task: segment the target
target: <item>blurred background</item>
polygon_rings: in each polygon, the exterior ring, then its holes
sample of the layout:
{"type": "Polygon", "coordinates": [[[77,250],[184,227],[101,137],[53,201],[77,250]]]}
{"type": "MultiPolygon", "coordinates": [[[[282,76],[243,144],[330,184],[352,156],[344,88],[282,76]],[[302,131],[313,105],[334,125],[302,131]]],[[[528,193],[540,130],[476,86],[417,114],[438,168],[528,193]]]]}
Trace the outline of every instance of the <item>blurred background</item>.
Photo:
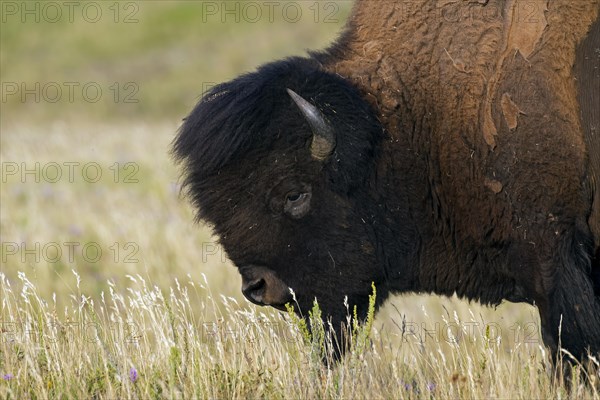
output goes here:
{"type": "MultiPolygon", "coordinates": [[[[351,9],[352,1],[253,2],[172,1],[2,2],[0,31],[1,119],[0,159],[2,164],[0,236],[2,245],[0,270],[15,287],[22,285],[21,272],[34,284],[39,294],[60,309],[81,293],[95,300],[112,284],[125,291],[136,278],[167,291],[178,281],[202,281],[205,276],[212,292],[236,299],[241,307],[252,308],[240,293],[241,280],[212,236],[210,228],[193,223],[193,210],[179,194],[178,173],[169,156],[169,146],[183,118],[211,86],[276,59],[326,47],[337,37],[351,9]]],[[[504,337],[507,348],[523,343],[540,343],[537,314],[532,307],[503,304],[496,311],[457,300],[417,295],[397,297],[387,304],[376,321],[378,329],[398,332],[402,321],[415,324],[421,334],[439,335],[440,331],[431,321],[454,318],[455,313],[467,320],[476,320],[499,329],[491,334],[504,337]],[[515,326],[525,327],[525,337],[515,337],[515,326]],[[418,325],[422,317],[428,314],[427,326],[418,325]]]]}

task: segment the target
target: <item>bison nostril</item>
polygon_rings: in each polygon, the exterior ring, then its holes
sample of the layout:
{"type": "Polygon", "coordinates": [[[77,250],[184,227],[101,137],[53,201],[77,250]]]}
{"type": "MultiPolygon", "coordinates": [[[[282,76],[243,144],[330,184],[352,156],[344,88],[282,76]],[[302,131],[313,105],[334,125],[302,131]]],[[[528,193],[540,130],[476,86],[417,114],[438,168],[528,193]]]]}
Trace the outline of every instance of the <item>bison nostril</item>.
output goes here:
{"type": "Polygon", "coordinates": [[[266,283],[264,279],[258,279],[248,282],[244,281],[242,287],[242,291],[245,297],[252,302],[258,304],[263,305],[263,296],[266,283]]]}

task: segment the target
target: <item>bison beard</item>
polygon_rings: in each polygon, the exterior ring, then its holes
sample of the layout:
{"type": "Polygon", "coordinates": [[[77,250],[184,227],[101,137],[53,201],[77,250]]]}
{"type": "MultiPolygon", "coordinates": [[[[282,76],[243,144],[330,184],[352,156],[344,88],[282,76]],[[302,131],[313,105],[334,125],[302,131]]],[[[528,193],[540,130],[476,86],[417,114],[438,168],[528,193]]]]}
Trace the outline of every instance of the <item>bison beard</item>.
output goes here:
{"type": "MultiPolygon", "coordinates": [[[[198,212],[197,218],[210,223],[242,277],[243,294],[252,302],[281,309],[290,301],[289,287],[297,297],[296,312],[306,315],[317,298],[325,320],[330,321],[341,344],[348,306],[365,318],[372,282],[377,286],[377,307],[392,293],[421,292],[454,295],[494,306],[504,300],[534,304],[539,308],[544,341],[556,355],[559,344],[578,358],[600,353],[600,199],[598,188],[600,139],[594,121],[598,121],[597,70],[597,0],[581,0],[575,8],[569,0],[554,0],[538,19],[543,27],[513,27],[512,7],[520,1],[424,2],[412,13],[392,2],[358,1],[343,37],[327,51],[271,63],[212,89],[186,118],[173,145],[173,154],[183,169],[183,185],[198,212]],[[494,7],[500,11],[497,19],[465,23],[439,18],[440,6],[450,15],[480,15],[494,7]]],[[[339,357],[344,345],[334,351],[339,357]]]]}

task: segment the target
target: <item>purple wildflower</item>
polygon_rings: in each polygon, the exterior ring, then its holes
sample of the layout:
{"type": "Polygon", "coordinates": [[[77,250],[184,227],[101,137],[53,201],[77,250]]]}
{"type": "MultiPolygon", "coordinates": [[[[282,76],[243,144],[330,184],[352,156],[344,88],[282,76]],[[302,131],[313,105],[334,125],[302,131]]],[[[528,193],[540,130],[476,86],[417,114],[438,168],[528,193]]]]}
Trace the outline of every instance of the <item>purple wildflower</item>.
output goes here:
{"type": "Polygon", "coordinates": [[[83,229],[78,225],[74,224],[70,224],[68,228],[69,234],[78,237],[82,236],[83,233],[83,229]]]}
{"type": "Polygon", "coordinates": [[[404,382],[402,383],[405,390],[410,390],[412,389],[412,385],[409,383],[404,382]]]}
{"type": "Polygon", "coordinates": [[[437,385],[433,382],[429,382],[427,385],[427,389],[430,391],[435,391],[437,385]]]}
{"type": "Polygon", "coordinates": [[[137,370],[133,367],[132,367],[129,372],[129,378],[132,383],[135,383],[138,379],[138,374],[137,370]]]}
{"type": "Polygon", "coordinates": [[[3,380],[7,381],[12,380],[14,376],[11,374],[8,373],[3,375],[3,380]]]}

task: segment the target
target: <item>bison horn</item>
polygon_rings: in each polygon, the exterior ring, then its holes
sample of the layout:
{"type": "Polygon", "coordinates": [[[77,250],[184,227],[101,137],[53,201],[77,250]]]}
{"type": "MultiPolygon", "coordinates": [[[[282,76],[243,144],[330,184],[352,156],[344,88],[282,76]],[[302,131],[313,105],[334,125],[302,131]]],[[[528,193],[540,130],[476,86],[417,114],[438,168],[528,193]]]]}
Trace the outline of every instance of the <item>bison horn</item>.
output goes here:
{"type": "Polygon", "coordinates": [[[292,90],[287,88],[288,92],[295,104],[297,105],[311,127],[313,134],[311,145],[311,153],[314,158],[320,161],[323,161],[331,155],[336,145],[336,140],[334,131],[320,111],[313,105],[292,90]]]}

